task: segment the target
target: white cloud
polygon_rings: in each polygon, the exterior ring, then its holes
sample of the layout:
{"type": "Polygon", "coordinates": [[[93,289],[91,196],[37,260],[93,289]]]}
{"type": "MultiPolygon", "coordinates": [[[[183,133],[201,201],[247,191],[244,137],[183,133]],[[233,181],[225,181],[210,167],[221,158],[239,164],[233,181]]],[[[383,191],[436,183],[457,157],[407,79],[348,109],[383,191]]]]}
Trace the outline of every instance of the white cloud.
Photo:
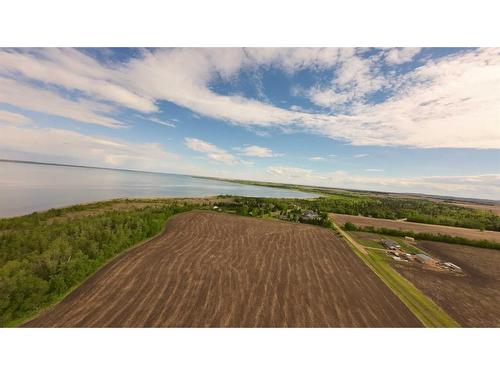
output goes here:
{"type": "Polygon", "coordinates": [[[391,64],[400,64],[408,62],[412,60],[421,50],[421,48],[394,48],[389,50],[385,56],[385,61],[391,64]]]}
{"type": "Polygon", "coordinates": [[[383,170],[381,169],[371,168],[367,168],[369,169],[365,169],[365,171],[370,172],[383,172],[383,170]]]}
{"type": "Polygon", "coordinates": [[[0,157],[27,160],[33,160],[49,162],[58,162],[100,166],[115,167],[152,171],[175,172],[186,172],[200,173],[201,171],[190,165],[183,162],[177,154],[166,151],[159,143],[139,143],[98,136],[88,136],[75,131],[55,128],[10,125],[1,124],[0,157]]]}
{"type": "Polygon", "coordinates": [[[0,110],[0,123],[21,124],[26,124],[31,122],[31,119],[21,114],[7,111],[0,110]]]}
{"type": "MultiPolygon", "coordinates": [[[[350,130],[353,134],[351,142],[357,145],[404,145],[423,148],[442,147],[500,148],[500,128],[498,124],[500,111],[500,49],[482,49],[476,51],[447,57],[434,62],[430,61],[423,66],[405,76],[400,89],[393,98],[376,105],[365,105],[358,108],[355,113],[346,120],[351,124],[350,130]]],[[[333,127],[329,130],[334,134],[337,127],[333,127]]]]}
{"type": "Polygon", "coordinates": [[[325,160],[325,158],[320,156],[316,156],[314,157],[310,157],[309,160],[314,161],[321,161],[325,160]]]}
{"type": "Polygon", "coordinates": [[[108,105],[90,100],[78,99],[80,100],[72,100],[64,98],[52,91],[35,87],[9,78],[4,78],[0,77],[0,103],[7,103],[14,106],[25,109],[62,117],[78,121],[100,125],[112,128],[118,128],[123,127],[122,123],[107,115],[102,115],[102,113],[111,113],[115,110],[108,105]]]}
{"type": "Polygon", "coordinates": [[[104,66],[92,58],[77,50],[66,48],[61,49],[47,48],[21,52],[5,50],[0,50],[0,72],[19,74],[23,77],[72,90],[76,90],[90,98],[98,98],[133,109],[143,112],[152,112],[158,110],[152,99],[126,88],[127,80],[115,80],[116,73],[114,69],[104,66]]]}
{"type": "MultiPolygon", "coordinates": [[[[414,192],[443,195],[500,199],[500,174],[489,174],[465,176],[438,176],[416,177],[379,177],[356,175],[349,174],[343,171],[336,171],[328,173],[288,166],[270,166],[266,171],[268,181],[282,182],[351,189],[361,189],[394,192],[414,192]]],[[[263,175],[262,180],[267,178],[263,175]]]]}
{"type": "Polygon", "coordinates": [[[362,102],[365,96],[382,88],[388,84],[381,74],[377,55],[370,58],[363,58],[359,56],[349,54],[338,61],[336,68],[334,77],[331,81],[329,86],[325,87],[315,86],[307,92],[307,95],[312,102],[321,107],[343,109],[347,104],[351,105],[355,102],[362,102]]]}
{"type": "Polygon", "coordinates": [[[500,96],[498,88],[500,84],[500,49],[481,49],[469,52],[462,52],[433,61],[429,61],[419,68],[402,76],[382,76],[376,65],[381,63],[379,57],[363,58],[351,50],[334,50],[327,53],[312,49],[296,50],[246,50],[232,49],[227,51],[182,49],[146,53],[123,68],[123,74],[131,79],[135,90],[144,90],[145,95],[173,102],[203,115],[228,121],[234,124],[256,129],[274,127],[290,131],[305,131],[323,135],[357,145],[395,145],[426,148],[439,147],[499,148],[500,143],[500,128],[497,121],[500,109],[500,96]],[[286,109],[237,95],[221,95],[210,90],[210,81],[219,76],[228,79],[242,69],[273,65],[291,72],[305,67],[322,69],[326,66],[340,65],[333,82],[343,87],[339,92],[335,91],[327,101],[337,100],[337,95],[346,95],[352,103],[347,112],[334,115],[309,113],[286,109]],[[394,92],[393,96],[384,102],[377,104],[369,104],[362,102],[365,95],[388,85],[394,92]],[[330,60],[317,57],[328,56],[330,60]]]}
{"type": "Polygon", "coordinates": [[[249,145],[251,146],[239,147],[235,148],[235,149],[240,151],[242,155],[253,157],[267,158],[272,157],[279,157],[284,155],[285,154],[277,153],[273,152],[271,149],[254,145],[249,145]]]}
{"type": "Polygon", "coordinates": [[[314,176],[314,172],[312,170],[295,167],[287,166],[271,166],[266,169],[266,173],[280,177],[282,182],[287,180],[294,179],[299,179],[303,181],[309,180],[314,176]]]}
{"type": "Polygon", "coordinates": [[[233,155],[226,151],[212,144],[202,140],[194,138],[185,138],[185,146],[192,150],[197,152],[204,153],[209,159],[229,165],[238,163],[238,159],[233,155]]]}
{"type": "Polygon", "coordinates": [[[489,48],[460,52],[437,59],[427,61],[417,69],[401,75],[380,68],[384,62],[394,64],[413,58],[418,51],[407,49],[382,51],[366,58],[363,51],[349,49],[187,49],[148,50],[129,61],[118,64],[102,63],[75,50],[45,50],[14,52],[5,52],[0,62],[0,101],[22,108],[105,126],[118,127],[123,124],[114,118],[117,110],[122,106],[144,112],[157,111],[156,101],[165,100],[189,109],[201,115],[223,120],[268,135],[268,129],[275,128],[287,131],[300,131],[317,134],[356,145],[401,146],[425,148],[445,147],[460,148],[500,148],[500,129],[498,122],[500,109],[500,49],[489,48]],[[239,95],[222,95],[212,90],[211,85],[216,79],[231,80],[243,69],[257,69],[261,67],[275,67],[291,74],[302,69],[324,70],[335,67],[335,73],[327,86],[315,86],[309,93],[311,100],[328,109],[337,109],[330,113],[309,113],[298,108],[291,110],[239,95]],[[366,101],[367,96],[382,88],[389,90],[390,97],[381,103],[373,104],[366,101]],[[77,99],[56,88],[79,92],[77,99]]]}
{"type": "Polygon", "coordinates": [[[364,158],[369,156],[369,154],[363,153],[359,153],[361,154],[357,154],[353,155],[353,158],[364,158]]]}
{"type": "MultiPolygon", "coordinates": [[[[140,115],[137,115],[137,117],[139,117],[145,120],[169,127],[175,128],[176,126],[174,123],[167,121],[162,120],[156,117],[148,117],[140,115]]],[[[176,119],[172,119],[172,121],[174,121],[178,122],[178,120],[176,119]]]]}

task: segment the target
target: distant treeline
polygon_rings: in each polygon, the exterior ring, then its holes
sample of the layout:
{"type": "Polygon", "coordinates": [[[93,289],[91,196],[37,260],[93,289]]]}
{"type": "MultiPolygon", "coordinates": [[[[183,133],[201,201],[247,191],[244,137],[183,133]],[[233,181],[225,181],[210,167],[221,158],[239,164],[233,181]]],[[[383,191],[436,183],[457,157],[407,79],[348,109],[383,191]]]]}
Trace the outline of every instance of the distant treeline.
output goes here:
{"type": "Polygon", "coordinates": [[[262,198],[233,197],[233,202],[221,202],[217,205],[226,212],[232,212],[243,216],[262,217],[272,217],[294,222],[299,222],[321,226],[329,228],[333,227],[332,223],[328,217],[327,212],[316,211],[318,217],[311,219],[304,219],[303,216],[304,211],[309,208],[306,200],[299,205],[300,200],[286,199],[262,198]]]}
{"type": "Polygon", "coordinates": [[[381,197],[362,195],[357,195],[353,193],[335,193],[315,199],[291,199],[269,198],[254,198],[257,202],[271,204],[281,208],[296,206],[302,209],[309,209],[319,212],[332,212],[342,214],[369,216],[376,218],[395,219],[401,219],[405,218],[410,222],[442,225],[487,230],[500,231],[500,216],[490,211],[479,210],[443,203],[437,203],[422,199],[416,199],[381,197]]]}
{"type": "Polygon", "coordinates": [[[401,219],[405,218],[410,222],[443,225],[487,230],[500,231],[500,216],[488,211],[477,210],[443,203],[438,203],[420,199],[385,198],[365,197],[356,198],[339,196],[341,197],[328,197],[318,199],[314,205],[320,210],[345,214],[369,216],[377,218],[394,219],[401,219]]]}
{"type": "Polygon", "coordinates": [[[376,228],[372,226],[364,226],[360,227],[350,222],[346,222],[343,226],[344,229],[350,231],[359,231],[399,237],[404,237],[406,236],[421,240],[425,240],[472,246],[475,247],[486,248],[500,250],[500,243],[486,240],[475,240],[459,237],[441,234],[430,233],[422,232],[404,231],[388,228],[376,228]]]}
{"type": "Polygon", "coordinates": [[[49,211],[16,218],[0,220],[0,326],[12,324],[21,320],[56,301],[94,272],[109,259],[124,250],[160,232],[164,226],[167,219],[174,214],[192,209],[190,205],[167,204],[157,207],[135,208],[131,210],[98,210],[91,215],[79,215],[77,211],[106,207],[110,202],[49,211]],[[73,215],[63,215],[69,212],[73,215]]]}

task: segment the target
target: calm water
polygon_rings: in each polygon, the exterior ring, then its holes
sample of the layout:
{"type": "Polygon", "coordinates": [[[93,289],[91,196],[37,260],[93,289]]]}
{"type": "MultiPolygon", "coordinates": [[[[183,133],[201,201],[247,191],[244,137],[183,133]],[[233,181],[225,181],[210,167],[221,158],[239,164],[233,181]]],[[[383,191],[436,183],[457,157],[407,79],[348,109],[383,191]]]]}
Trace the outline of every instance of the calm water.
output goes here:
{"type": "Polygon", "coordinates": [[[200,197],[224,194],[260,197],[305,198],[317,197],[315,195],[292,190],[237,184],[179,175],[107,170],[7,162],[0,161],[0,217],[7,217],[21,215],[44,210],[76,204],[116,198],[165,197],[200,197]]]}

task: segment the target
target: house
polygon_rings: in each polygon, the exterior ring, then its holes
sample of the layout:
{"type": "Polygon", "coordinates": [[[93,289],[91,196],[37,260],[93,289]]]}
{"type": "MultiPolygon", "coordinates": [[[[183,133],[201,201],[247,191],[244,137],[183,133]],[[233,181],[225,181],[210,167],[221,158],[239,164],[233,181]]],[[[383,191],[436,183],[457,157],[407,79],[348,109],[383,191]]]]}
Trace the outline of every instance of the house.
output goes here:
{"type": "Polygon", "coordinates": [[[419,254],[415,255],[415,260],[426,265],[434,266],[435,265],[438,263],[437,260],[436,260],[425,254],[419,254]]]}
{"type": "Polygon", "coordinates": [[[214,205],[213,208],[214,210],[218,210],[216,209],[220,208],[216,205],[214,205]]]}
{"type": "Polygon", "coordinates": [[[308,220],[314,220],[319,218],[319,214],[314,211],[310,210],[305,210],[302,214],[300,218],[303,220],[307,221],[308,220]]]}
{"type": "Polygon", "coordinates": [[[401,246],[396,242],[391,240],[382,239],[381,241],[382,245],[388,249],[393,250],[400,250],[401,246]]]}
{"type": "Polygon", "coordinates": [[[404,238],[405,240],[414,242],[416,240],[412,237],[406,236],[404,238]]]}

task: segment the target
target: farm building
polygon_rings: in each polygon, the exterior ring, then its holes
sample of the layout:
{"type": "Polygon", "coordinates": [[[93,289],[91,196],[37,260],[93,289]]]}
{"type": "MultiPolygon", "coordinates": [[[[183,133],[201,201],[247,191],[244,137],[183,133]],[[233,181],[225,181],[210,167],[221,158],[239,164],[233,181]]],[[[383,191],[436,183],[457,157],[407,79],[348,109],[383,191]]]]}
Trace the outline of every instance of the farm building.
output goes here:
{"type": "Polygon", "coordinates": [[[403,238],[408,241],[412,241],[412,242],[416,240],[412,237],[406,236],[403,238]]]}
{"type": "Polygon", "coordinates": [[[388,249],[393,250],[400,250],[401,246],[396,242],[391,240],[382,239],[381,241],[382,245],[388,249]]]}
{"type": "Polygon", "coordinates": [[[404,253],[403,251],[402,256],[408,260],[413,260],[413,256],[412,254],[404,253]]]}
{"type": "Polygon", "coordinates": [[[301,219],[304,220],[314,220],[319,218],[319,214],[311,210],[305,210],[301,216],[301,219]]]}
{"type": "Polygon", "coordinates": [[[442,264],[445,264],[443,265],[451,269],[459,271],[461,270],[461,267],[458,266],[450,262],[446,262],[442,264]]]}
{"type": "Polygon", "coordinates": [[[392,256],[398,256],[398,257],[402,255],[403,253],[403,252],[396,250],[388,250],[387,253],[388,254],[392,256]]]}
{"type": "Polygon", "coordinates": [[[428,265],[436,265],[438,261],[425,254],[417,254],[416,256],[415,254],[415,259],[419,262],[428,265]]]}

